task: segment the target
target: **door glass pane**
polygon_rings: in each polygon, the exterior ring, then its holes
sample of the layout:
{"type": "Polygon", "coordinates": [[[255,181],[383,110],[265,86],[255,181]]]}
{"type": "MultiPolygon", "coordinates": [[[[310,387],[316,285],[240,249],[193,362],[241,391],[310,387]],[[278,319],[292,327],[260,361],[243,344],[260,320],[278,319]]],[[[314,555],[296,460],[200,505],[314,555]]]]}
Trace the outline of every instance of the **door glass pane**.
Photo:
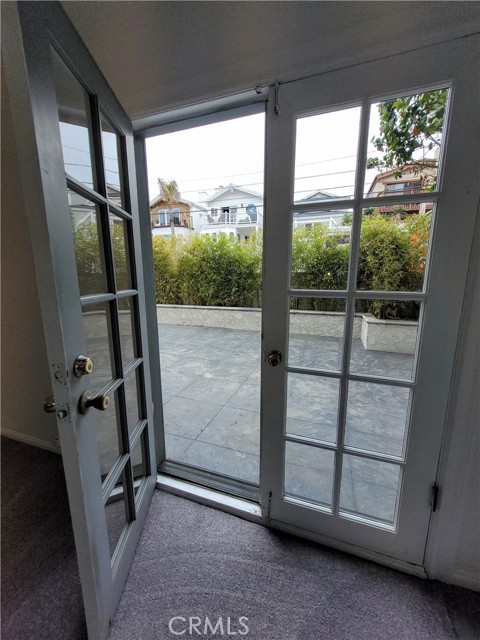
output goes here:
{"type": "Polygon", "coordinates": [[[331,507],[334,470],[334,452],[316,447],[313,447],[287,441],[285,452],[285,476],[284,489],[285,495],[305,500],[323,506],[331,507]]]}
{"type": "Polygon", "coordinates": [[[125,366],[135,358],[138,357],[137,344],[135,334],[135,322],[134,301],[134,297],[118,298],[119,318],[119,325],[123,365],[125,366]]]}
{"type": "Polygon", "coordinates": [[[400,484],[400,466],[382,461],[378,461],[346,454],[343,456],[342,475],[342,483],[340,499],[340,514],[354,514],[367,517],[383,523],[394,524],[397,507],[398,492],[400,484]]]}
{"type": "Polygon", "coordinates": [[[332,212],[328,212],[326,220],[324,212],[320,214],[309,212],[310,222],[296,220],[304,214],[294,214],[293,219],[291,266],[291,287],[296,289],[343,290],[347,288],[348,269],[350,252],[351,222],[354,210],[335,211],[332,218],[332,212]]]}
{"type": "Polygon", "coordinates": [[[131,288],[131,284],[130,269],[128,257],[127,226],[129,222],[110,212],[109,217],[110,223],[110,227],[113,249],[113,255],[117,290],[123,290],[131,288]]]}
{"type": "Polygon", "coordinates": [[[89,386],[94,389],[99,390],[108,383],[115,377],[114,363],[112,357],[112,351],[110,329],[110,311],[108,303],[86,306],[83,309],[83,316],[87,349],[86,356],[91,358],[95,364],[92,372],[89,376],[89,386]]]}
{"type": "Polygon", "coordinates": [[[141,399],[139,396],[141,386],[140,385],[141,365],[140,365],[124,379],[125,398],[126,402],[127,416],[127,422],[129,434],[131,434],[142,417],[141,404],[141,399]]]}
{"type": "Polygon", "coordinates": [[[108,199],[118,206],[124,208],[123,188],[121,170],[120,138],[106,118],[102,114],[101,119],[103,155],[107,189],[107,195],[108,199]]]}
{"type": "Polygon", "coordinates": [[[422,291],[425,275],[430,241],[433,203],[423,203],[384,207],[363,209],[357,282],[358,289],[373,291],[408,291],[415,292],[422,291]],[[384,208],[392,211],[383,212],[384,208]]]}
{"type": "Polygon", "coordinates": [[[404,449],[404,444],[410,400],[410,389],[402,387],[372,383],[349,381],[345,439],[345,445],[373,452],[402,457],[404,449]]]}
{"type": "Polygon", "coordinates": [[[110,402],[108,408],[104,411],[98,411],[94,409],[89,409],[89,421],[91,420],[95,435],[100,466],[102,480],[105,478],[112,467],[121,454],[123,450],[120,443],[119,418],[118,391],[109,394],[110,402]]]}
{"type": "Polygon", "coordinates": [[[353,107],[296,119],[296,132],[294,199],[295,203],[323,202],[335,198],[352,198],[354,193],[361,107],[353,107]]]}
{"type": "Polygon", "coordinates": [[[124,481],[123,472],[120,478],[105,506],[105,510],[110,556],[112,557],[119,541],[121,534],[128,522],[128,515],[126,497],[125,481],[124,481]]]}
{"type": "Polygon", "coordinates": [[[358,299],[355,303],[355,326],[353,336],[350,367],[352,373],[367,374],[400,379],[412,379],[418,333],[418,328],[420,309],[420,303],[413,301],[374,300],[358,299]]]}
{"type": "Polygon", "coordinates": [[[94,177],[93,145],[92,140],[89,101],[89,97],[80,84],[57,54],[52,49],[52,69],[57,98],[60,126],[60,131],[65,171],[69,175],[92,189],[96,188],[94,177]]]}
{"type": "Polygon", "coordinates": [[[339,380],[325,377],[293,373],[289,372],[287,382],[288,386],[287,399],[286,433],[310,438],[331,443],[336,443],[339,391],[339,380]]]}
{"type": "Polygon", "coordinates": [[[101,222],[101,214],[99,206],[69,189],[68,195],[75,250],[78,280],[81,295],[103,293],[107,291],[107,286],[102,245],[101,222]]]}
{"type": "Polygon", "coordinates": [[[290,297],[290,312],[288,358],[288,365],[306,368],[340,371],[343,347],[346,299],[322,298],[290,297]]]}
{"type": "Polygon", "coordinates": [[[391,98],[371,105],[367,157],[367,169],[365,183],[365,197],[380,197],[400,195],[407,195],[431,191],[438,188],[437,177],[444,135],[445,116],[449,90],[443,89],[421,93],[391,98]]]}

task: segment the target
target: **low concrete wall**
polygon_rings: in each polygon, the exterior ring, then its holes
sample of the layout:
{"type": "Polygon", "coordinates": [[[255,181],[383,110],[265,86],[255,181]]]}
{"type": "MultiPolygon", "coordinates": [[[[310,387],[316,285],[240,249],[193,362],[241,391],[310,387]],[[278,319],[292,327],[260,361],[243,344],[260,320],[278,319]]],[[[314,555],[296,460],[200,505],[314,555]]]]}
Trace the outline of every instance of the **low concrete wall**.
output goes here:
{"type": "MultiPolygon", "coordinates": [[[[257,331],[261,331],[261,310],[254,308],[208,307],[181,305],[157,305],[157,318],[159,324],[203,326],[257,331]]],[[[353,332],[353,337],[361,340],[365,349],[398,353],[413,354],[415,350],[417,327],[417,322],[401,321],[379,320],[370,314],[355,314],[353,332]]],[[[337,312],[292,311],[290,317],[290,329],[293,334],[318,335],[333,337],[342,337],[344,332],[344,313],[337,312]]]]}
{"type": "MultiPolygon", "coordinates": [[[[169,324],[203,326],[261,331],[261,309],[251,308],[207,307],[180,305],[157,305],[157,316],[159,324],[169,324]]],[[[293,333],[313,335],[320,335],[334,337],[342,337],[344,329],[344,313],[326,312],[292,311],[290,318],[290,326],[293,333]]],[[[361,332],[361,315],[355,317],[354,328],[354,337],[360,338],[361,332]]]]}

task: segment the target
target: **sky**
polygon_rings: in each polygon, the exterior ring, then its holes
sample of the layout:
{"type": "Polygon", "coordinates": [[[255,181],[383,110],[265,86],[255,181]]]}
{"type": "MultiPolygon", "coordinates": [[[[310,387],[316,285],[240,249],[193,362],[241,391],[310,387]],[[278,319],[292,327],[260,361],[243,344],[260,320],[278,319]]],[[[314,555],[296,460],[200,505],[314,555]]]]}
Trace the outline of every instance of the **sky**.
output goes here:
{"type": "MultiPolygon", "coordinates": [[[[206,191],[209,195],[217,188],[235,183],[263,194],[265,115],[262,113],[150,138],[146,142],[149,192],[151,200],[159,194],[158,179],[176,180],[182,197],[197,202],[201,200],[200,193],[206,191]]],[[[338,197],[353,196],[353,189],[359,129],[360,107],[301,118],[297,123],[295,159],[295,199],[300,199],[319,189],[327,191],[338,197]]],[[[378,113],[376,107],[372,111],[371,129],[378,129],[378,113]]],[[[368,187],[377,171],[368,171],[367,181],[368,187]]]]}
{"type": "MultiPolygon", "coordinates": [[[[158,179],[176,180],[182,197],[197,203],[205,199],[204,192],[210,195],[218,188],[233,183],[263,194],[265,127],[265,114],[261,113],[149,138],[146,142],[149,194],[151,200],[159,194],[158,179]]],[[[325,113],[306,116],[297,120],[296,132],[294,190],[296,202],[318,190],[325,191],[337,197],[353,197],[360,116],[360,106],[325,113]]],[[[87,128],[61,122],[61,132],[66,172],[92,187],[91,153],[87,128]]],[[[104,130],[102,134],[108,184],[119,185],[116,134],[104,130]]],[[[378,105],[371,106],[368,140],[379,133],[378,105]]],[[[365,193],[378,171],[374,169],[366,171],[365,193]]],[[[380,155],[369,141],[367,153],[368,157],[380,155]]]]}

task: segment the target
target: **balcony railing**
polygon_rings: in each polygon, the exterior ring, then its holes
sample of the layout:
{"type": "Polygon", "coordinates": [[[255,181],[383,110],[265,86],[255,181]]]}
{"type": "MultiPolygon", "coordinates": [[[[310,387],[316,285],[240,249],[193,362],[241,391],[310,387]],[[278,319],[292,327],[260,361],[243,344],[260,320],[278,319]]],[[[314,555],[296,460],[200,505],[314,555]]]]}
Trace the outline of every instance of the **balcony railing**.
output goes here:
{"type": "Polygon", "coordinates": [[[378,197],[392,196],[409,195],[419,193],[423,193],[428,190],[424,188],[404,188],[406,189],[390,190],[385,190],[381,192],[376,193],[375,196],[378,197]]]}

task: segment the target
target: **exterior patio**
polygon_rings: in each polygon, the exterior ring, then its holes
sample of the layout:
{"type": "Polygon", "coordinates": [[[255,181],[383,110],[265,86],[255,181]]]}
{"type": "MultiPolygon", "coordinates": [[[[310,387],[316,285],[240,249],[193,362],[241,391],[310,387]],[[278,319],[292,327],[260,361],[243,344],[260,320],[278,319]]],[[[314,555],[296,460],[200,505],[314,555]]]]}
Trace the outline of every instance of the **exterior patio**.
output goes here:
{"type": "MultiPolygon", "coordinates": [[[[222,328],[160,324],[159,331],[167,458],[257,484],[259,473],[260,392],[260,332],[222,328]]],[[[410,391],[406,388],[360,382],[350,382],[345,443],[370,451],[402,456],[410,391]]],[[[391,523],[394,519],[400,466],[353,456],[344,456],[340,508],[391,523]]],[[[335,379],[290,373],[288,383],[287,424],[289,433],[335,442],[339,385],[335,379]]],[[[332,451],[289,442],[286,451],[285,485],[288,495],[326,505],[331,503],[334,457],[332,451]]],[[[359,339],[353,339],[351,370],[406,379],[411,377],[414,355],[365,350],[359,339]]],[[[315,335],[292,335],[290,339],[290,361],[300,367],[339,362],[342,339],[315,335]]]]}

